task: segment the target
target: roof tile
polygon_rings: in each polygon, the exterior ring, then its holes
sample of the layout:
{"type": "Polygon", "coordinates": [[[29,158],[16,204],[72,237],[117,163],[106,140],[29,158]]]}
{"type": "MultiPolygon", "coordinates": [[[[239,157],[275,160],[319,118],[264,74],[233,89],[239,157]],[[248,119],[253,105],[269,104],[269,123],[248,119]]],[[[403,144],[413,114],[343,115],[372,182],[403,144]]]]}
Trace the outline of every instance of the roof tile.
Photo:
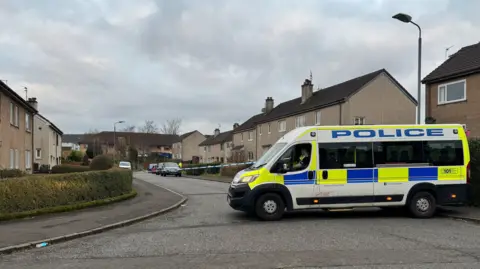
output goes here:
{"type": "Polygon", "coordinates": [[[422,80],[422,83],[427,83],[438,82],[447,80],[467,75],[473,73],[480,73],[480,43],[464,47],[454,54],[447,60],[435,69],[422,80]]]}

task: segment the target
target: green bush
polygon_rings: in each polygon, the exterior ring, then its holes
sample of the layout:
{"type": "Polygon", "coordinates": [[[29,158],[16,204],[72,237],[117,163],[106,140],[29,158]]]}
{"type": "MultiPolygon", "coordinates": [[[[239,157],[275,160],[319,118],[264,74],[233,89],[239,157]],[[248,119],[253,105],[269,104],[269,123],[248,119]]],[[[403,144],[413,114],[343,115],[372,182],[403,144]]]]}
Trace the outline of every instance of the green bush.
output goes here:
{"type": "Polygon", "coordinates": [[[113,159],[108,156],[104,155],[98,155],[93,158],[90,164],[90,169],[93,170],[107,170],[113,167],[113,159]]]}
{"type": "Polygon", "coordinates": [[[68,164],[62,164],[60,165],[52,166],[51,173],[56,174],[70,173],[81,172],[90,171],[90,169],[88,166],[84,166],[68,164]]]}
{"type": "Polygon", "coordinates": [[[477,139],[473,138],[475,139],[470,139],[469,143],[470,153],[470,160],[471,178],[471,182],[473,190],[473,199],[472,203],[476,206],[480,206],[480,139],[477,139]]]}
{"type": "Polygon", "coordinates": [[[25,175],[25,174],[22,170],[16,169],[0,169],[0,179],[6,178],[21,177],[25,175]]]}
{"type": "Polygon", "coordinates": [[[228,166],[222,167],[220,171],[220,175],[223,176],[230,177],[234,177],[236,173],[251,166],[251,164],[243,164],[245,165],[228,166]]]}
{"type": "Polygon", "coordinates": [[[0,181],[0,214],[6,214],[27,211],[66,205],[70,205],[118,196],[130,193],[132,190],[132,172],[128,170],[114,169],[103,171],[92,171],[80,173],[38,175],[32,175],[19,178],[11,178],[0,181]]]}
{"type": "Polygon", "coordinates": [[[186,175],[196,175],[196,176],[204,174],[219,174],[220,172],[220,167],[212,167],[210,166],[214,166],[222,164],[223,163],[210,163],[206,164],[186,164],[181,168],[192,168],[194,169],[185,170],[186,175]],[[200,167],[207,167],[205,168],[198,168],[200,167]]]}

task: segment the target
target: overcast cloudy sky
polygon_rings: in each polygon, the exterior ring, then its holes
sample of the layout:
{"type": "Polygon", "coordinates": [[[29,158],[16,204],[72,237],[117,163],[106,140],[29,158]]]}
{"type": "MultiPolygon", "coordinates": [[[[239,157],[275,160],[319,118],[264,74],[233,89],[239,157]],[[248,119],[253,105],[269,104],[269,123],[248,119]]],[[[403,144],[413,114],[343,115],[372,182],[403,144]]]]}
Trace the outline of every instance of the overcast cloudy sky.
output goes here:
{"type": "Polygon", "coordinates": [[[23,86],[29,87],[29,97],[38,97],[40,112],[66,133],[82,133],[90,129],[111,130],[114,121],[123,120],[130,124],[140,125],[145,120],[154,120],[158,124],[175,117],[183,118],[182,132],[196,129],[209,134],[220,124],[223,132],[230,128],[234,122],[242,122],[260,111],[267,96],[272,96],[276,104],[300,96],[300,85],[312,69],[315,85],[325,87],[385,67],[416,97],[417,47],[418,30],[413,26],[391,19],[396,12],[407,12],[422,26],[424,37],[423,77],[445,59],[445,48],[453,45],[451,52],[480,41],[480,18],[476,11],[480,10],[480,1],[472,0],[297,0],[293,1],[267,0],[260,1],[226,0],[0,0],[0,79],[8,81],[8,85],[24,97],[23,86]]]}

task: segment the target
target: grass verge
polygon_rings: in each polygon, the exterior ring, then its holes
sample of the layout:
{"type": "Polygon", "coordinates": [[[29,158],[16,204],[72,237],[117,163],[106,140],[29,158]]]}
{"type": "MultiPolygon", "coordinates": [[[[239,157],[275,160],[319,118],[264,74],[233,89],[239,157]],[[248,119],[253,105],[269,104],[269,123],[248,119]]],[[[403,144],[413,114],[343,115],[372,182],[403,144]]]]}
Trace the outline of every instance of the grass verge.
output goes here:
{"type": "Polygon", "coordinates": [[[87,208],[105,205],[133,198],[138,194],[134,188],[130,193],[124,194],[119,196],[102,199],[81,203],[45,208],[40,209],[36,210],[27,211],[12,213],[4,214],[0,213],[0,221],[3,221],[17,219],[36,216],[41,215],[55,213],[67,212],[87,208]]]}

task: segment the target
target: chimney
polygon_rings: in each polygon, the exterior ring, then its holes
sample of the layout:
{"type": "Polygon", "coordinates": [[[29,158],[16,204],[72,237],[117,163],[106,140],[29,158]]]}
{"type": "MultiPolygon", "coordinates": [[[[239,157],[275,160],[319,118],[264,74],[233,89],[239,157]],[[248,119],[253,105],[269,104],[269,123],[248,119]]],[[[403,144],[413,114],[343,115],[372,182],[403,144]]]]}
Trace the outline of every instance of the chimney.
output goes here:
{"type": "Polygon", "coordinates": [[[313,94],[313,85],[311,81],[312,80],[306,79],[304,83],[301,87],[301,104],[305,103],[313,94]]]}
{"type": "Polygon", "coordinates": [[[239,127],[239,124],[238,123],[234,123],[233,126],[233,130],[239,127]]]}
{"type": "Polygon", "coordinates": [[[267,97],[265,101],[265,107],[266,108],[262,109],[262,113],[263,111],[266,115],[267,114],[271,111],[273,110],[274,105],[274,101],[272,97],[267,97]]]}
{"type": "Polygon", "coordinates": [[[38,110],[38,102],[37,102],[35,97],[31,97],[33,98],[28,98],[27,102],[33,107],[37,110],[38,110]]]}
{"type": "Polygon", "coordinates": [[[214,137],[215,137],[220,134],[220,129],[216,128],[214,131],[214,137]]]}

